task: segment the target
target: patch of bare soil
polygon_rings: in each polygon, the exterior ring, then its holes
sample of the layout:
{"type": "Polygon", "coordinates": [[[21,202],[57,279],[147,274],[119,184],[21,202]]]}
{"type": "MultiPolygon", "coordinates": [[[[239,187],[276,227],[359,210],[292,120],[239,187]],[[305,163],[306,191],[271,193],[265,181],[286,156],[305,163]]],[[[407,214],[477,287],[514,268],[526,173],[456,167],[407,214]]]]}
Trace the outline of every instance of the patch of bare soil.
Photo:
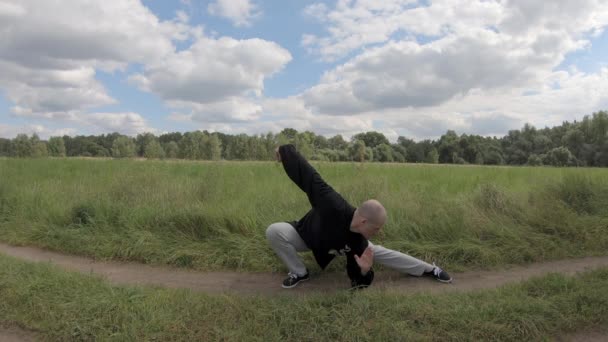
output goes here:
{"type": "MultiPolygon", "coordinates": [[[[319,292],[331,292],[348,288],[350,284],[346,274],[323,272],[311,275],[311,279],[294,289],[286,290],[281,288],[281,283],[286,274],[270,273],[215,272],[204,272],[161,266],[152,266],[143,264],[99,261],[89,258],[68,255],[32,247],[19,247],[0,243],[0,253],[32,262],[48,262],[67,270],[89,274],[98,275],[114,284],[141,285],[153,285],[171,288],[181,288],[210,293],[220,293],[233,292],[245,294],[273,294],[319,292]]],[[[439,283],[430,278],[421,278],[406,276],[393,271],[377,272],[373,287],[387,290],[407,293],[420,292],[440,293],[454,291],[469,291],[497,287],[554,272],[570,275],[608,265],[608,256],[571,259],[531,264],[524,266],[515,266],[505,270],[493,271],[473,271],[451,274],[455,281],[450,284],[439,283]]]]}
{"type": "Polygon", "coordinates": [[[33,332],[25,330],[16,326],[0,324],[0,341],[5,342],[29,342],[40,341],[40,338],[33,332]]]}
{"type": "Polygon", "coordinates": [[[556,338],[556,342],[604,342],[608,341],[608,327],[606,327],[602,330],[598,329],[586,331],[583,331],[562,336],[556,338]]]}

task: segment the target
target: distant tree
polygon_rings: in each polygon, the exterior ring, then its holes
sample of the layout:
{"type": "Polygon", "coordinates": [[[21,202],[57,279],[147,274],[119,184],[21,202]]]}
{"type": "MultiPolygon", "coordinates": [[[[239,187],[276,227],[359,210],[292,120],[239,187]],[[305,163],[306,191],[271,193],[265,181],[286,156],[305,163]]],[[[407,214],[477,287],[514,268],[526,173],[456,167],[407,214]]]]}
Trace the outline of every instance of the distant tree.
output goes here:
{"type": "Polygon", "coordinates": [[[366,159],[366,147],[365,143],[361,140],[356,140],[352,145],[350,151],[350,156],[353,161],[364,162],[366,159]]]}
{"type": "Polygon", "coordinates": [[[329,148],[330,148],[334,150],[340,150],[345,151],[348,147],[348,142],[343,139],[342,135],[337,135],[328,139],[329,148]]]}
{"type": "Polygon", "coordinates": [[[13,152],[12,154],[13,156],[22,158],[31,157],[33,152],[33,148],[30,138],[25,134],[18,134],[12,141],[13,152]]]}
{"type": "Polygon", "coordinates": [[[153,141],[156,141],[157,139],[152,133],[146,132],[147,133],[139,134],[137,135],[135,140],[136,148],[136,152],[137,156],[144,156],[146,147],[153,141]]]}
{"type": "Polygon", "coordinates": [[[0,138],[0,156],[10,156],[11,154],[11,140],[9,139],[4,138],[0,138]]]}
{"type": "MultiPolygon", "coordinates": [[[[95,139],[89,139],[97,145],[103,147],[103,149],[108,152],[105,152],[105,153],[97,151],[96,153],[101,153],[105,155],[103,156],[110,156],[111,154],[111,150],[115,139],[121,136],[121,134],[117,132],[114,132],[109,134],[100,136],[95,139]]],[[[96,149],[98,148],[94,148],[92,149],[96,149]]]]}
{"type": "Polygon", "coordinates": [[[110,157],[111,155],[111,149],[109,150],[98,144],[93,141],[86,141],[85,147],[90,156],[99,157],[110,157]]]}
{"type": "Polygon", "coordinates": [[[608,140],[601,146],[600,146],[595,154],[594,162],[594,166],[604,167],[608,167],[608,140]]]}
{"type": "Polygon", "coordinates": [[[543,154],[547,152],[551,149],[552,144],[552,140],[547,136],[543,134],[537,134],[533,139],[532,143],[534,147],[532,153],[537,154],[543,154]]]}
{"type": "Polygon", "coordinates": [[[340,161],[340,151],[335,150],[326,148],[328,149],[323,149],[317,150],[313,159],[323,161],[331,161],[333,162],[340,161]]]}
{"type": "Polygon", "coordinates": [[[460,157],[457,153],[454,153],[452,159],[454,164],[467,164],[467,162],[464,158],[460,157]]]}
{"type": "Polygon", "coordinates": [[[374,150],[373,148],[375,160],[377,160],[381,162],[391,162],[394,160],[391,146],[383,143],[375,147],[374,150]]]}
{"type": "Polygon", "coordinates": [[[292,128],[284,128],[279,134],[283,140],[281,144],[285,144],[289,143],[294,144],[298,131],[292,128]]]}
{"type": "Polygon", "coordinates": [[[532,126],[526,124],[525,128],[526,130],[524,134],[518,130],[512,130],[508,132],[508,135],[503,138],[503,144],[504,156],[506,163],[513,165],[522,165],[526,163],[530,154],[533,150],[533,142],[529,140],[535,130],[532,126]]]}
{"type": "Polygon", "coordinates": [[[46,144],[46,142],[40,140],[39,136],[35,133],[31,136],[30,140],[31,148],[31,156],[35,158],[46,157],[48,156],[48,150],[46,144]]]}
{"type": "Polygon", "coordinates": [[[312,156],[314,152],[313,146],[314,138],[314,133],[307,131],[302,133],[298,133],[295,139],[295,145],[297,149],[304,157],[308,158],[312,156]]]}
{"type": "Polygon", "coordinates": [[[474,163],[475,164],[479,165],[483,165],[484,164],[484,160],[483,155],[480,151],[477,151],[475,156],[474,163]]]}
{"type": "Polygon", "coordinates": [[[61,137],[51,137],[49,140],[48,145],[49,155],[53,157],[65,157],[66,155],[66,149],[63,138],[61,137]]]}
{"type": "Polygon", "coordinates": [[[37,141],[32,142],[32,157],[37,158],[48,157],[48,152],[47,143],[39,140],[37,141]]]}
{"type": "Polygon", "coordinates": [[[370,147],[366,147],[365,152],[365,160],[369,161],[373,161],[374,159],[374,149],[370,147]]]}
{"type": "Polygon", "coordinates": [[[400,144],[393,144],[391,145],[393,158],[395,162],[403,163],[406,162],[407,149],[402,145],[400,144]]]}
{"type": "Polygon", "coordinates": [[[484,161],[486,165],[503,165],[505,162],[503,157],[499,149],[490,149],[485,156],[484,161]]]}
{"type": "Polygon", "coordinates": [[[608,112],[600,111],[601,112],[594,113],[591,120],[593,140],[596,146],[603,146],[604,142],[608,141],[608,112]]]}
{"type": "Polygon", "coordinates": [[[457,158],[460,154],[461,150],[459,143],[460,139],[458,135],[452,130],[447,130],[446,134],[442,135],[438,142],[438,146],[437,151],[439,155],[439,163],[455,163],[457,158]]]}
{"type": "Polygon", "coordinates": [[[558,166],[562,166],[575,165],[575,160],[572,154],[567,148],[562,146],[562,147],[555,148],[549,151],[543,158],[543,164],[547,165],[558,166]]]}
{"type": "Polygon", "coordinates": [[[432,148],[425,157],[424,162],[432,164],[437,164],[439,161],[439,154],[437,150],[438,149],[432,148]]]}
{"type": "Polygon", "coordinates": [[[136,147],[135,143],[132,138],[125,136],[120,136],[114,140],[112,150],[112,156],[115,158],[132,158],[136,156],[136,147]]]}
{"type": "Polygon", "coordinates": [[[179,154],[179,147],[176,141],[170,141],[164,145],[164,149],[166,158],[170,158],[173,159],[178,158],[179,154]]]}
{"type": "Polygon", "coordinates": [[[325,149],[329,147],[328,139],[321,135],[315,135],[313,143],[313,147],[315,151],[316,150],[325,149]]]}
{"type": "Polygon", "coordinates": [[[571,152],[574,152],[580,150],[585,142],[585,139],[583,131],[577,127],[573,127],[567,131],[562,138],[562,142],[563,146],[567,147],[571,152]]]}
{"type": "Polygon", "coordinates": [[[415,140],[409,139],[403,136],[399,136],[397,140],[397,144],[404,146],[406,149],[411,146],[416,144],[415,140]]]}
{"type": "Polygon", "coordinates": [[[165,152],[162,147],[160,143],[155,139],[151,140],[149,140],[144,148],[143,156],[146,158],[151,159],[160,159],[165,158],[165,152]]]}
{"type": "Polygon", "coordinates": [[[162,146],[166,146],[169,142],[174,142],[178,143],[182,138],[183,137],[182,133],[178,132],[174,132],[172,133],[166,133],[159,136],[158,139],[162,146]]]}
{"type": "Polygon", "coordinates": [[[194,132],[189,132],[185,133],[179,143],[180,157],[187,159],[203,159],[204,155],[204,151],[205,145],[207,139],[204,134],[200,131],[196,131],[194,132]]]}
{"type": "Polygon", "coordinates": [[[65,135],[63,136],[64,144],[66,148],[66,156],[84,156],[107,157],[111,155],[111,146],[110,149],[103,146],[103,144],[108,144],[111,139],[114,139],[114,134],[103,137],[101,140],[99,137],[91,136],[78,136],[72,137],[65,135]]]}
{"type": "Polygon", "coordinates": [[[265,137],[264,141],[266,152],[266,154],[264,160],[274,160],[275,156],[275,148],[278,146],[275,135],[274,135],[270,132],[268,132],[265,137]]]}
{"type": "Polygon", "coordinates": [[[382,133],[371,131],[370,132],[360,133],[353,136],[351,140],[354,142],[360,140],[364,142],[366,147],[374,148],[381,144],[391,145],[388,140],[382,133]]]}
{"type": "MultiPolygon", "coordinates": [[[[222,156],[222,151],[221,142],[219,138],[216,134],[211,134],[207,142],[207,147],[208,151],[209,159],[214,160],[220,160],[222,156]]],[[[262,151],[265,152],[265,149],[262,151]]],[[[263,145],[260,147],[264,147],[263,145]]]]}
{"type": "Polygon", "coordinates": [[[432,148],[434,148],[430,140],[426,140],[419,143],[414,143],[409,145],[406,149],[407,153],[406,154],[406,161],[412,163],[426,162],[426,157],[432,148]]]}
{"type": "Polygon", "coordinates": [[[533,154],[529,156],[528,160],[527,165],[532,166],[541,166],[543,165],[542,158],[541,156],[534,154],[533,154]]]}
{"type": "Polygon", "coordinates": [[[596,150],[594,145],[585,143],[581,148],[579,151],[579,155],[577,156],[576,157],[579,162],[581,166],[596,166],[595,159],[596,154],[596,150]]]}

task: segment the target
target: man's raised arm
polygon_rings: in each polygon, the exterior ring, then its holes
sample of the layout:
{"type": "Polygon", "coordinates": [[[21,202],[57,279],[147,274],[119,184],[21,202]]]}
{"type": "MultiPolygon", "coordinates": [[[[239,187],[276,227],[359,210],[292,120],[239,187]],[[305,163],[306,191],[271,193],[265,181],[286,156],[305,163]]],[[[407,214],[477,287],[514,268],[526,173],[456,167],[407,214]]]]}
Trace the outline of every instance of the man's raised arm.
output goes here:
{"type": "Polygon", "coordinates": [[[294,145],[289,144],[278,147],[277,158],[282,164],[289,178],[302,190],[307,194],[309,201],[313,207],[323,209],[330,207],[334,208],[338,205],[343,205],[344,200],[334,189],[325,182],[319,174],[296,149],[294,145]]]}

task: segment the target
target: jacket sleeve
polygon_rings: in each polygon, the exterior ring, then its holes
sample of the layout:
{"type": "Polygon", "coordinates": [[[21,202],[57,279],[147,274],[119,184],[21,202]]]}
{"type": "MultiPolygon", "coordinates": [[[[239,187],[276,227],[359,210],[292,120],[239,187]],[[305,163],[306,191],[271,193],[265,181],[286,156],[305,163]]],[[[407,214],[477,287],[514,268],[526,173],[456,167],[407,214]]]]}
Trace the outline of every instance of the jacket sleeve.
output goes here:
{"type": "Polygon", "coordinates": [[[301,154],[297,152],[295,146],[290,145],[283,145],[279,147],[279,152],[284,169],[289,178],[303,191],[307,194],[309,201],[313,207],[321,210],[330,209],[339,209],[345,206],[346,202],[334,189],[325,182],[319,174],[308,162],[301,154]]]}
{"type": "Polygon", "coordinates": [[[361,270],[354,257],[355,253],[353,252],[347,254],[347,272],[349,277],[351,281],[351,289],[358,289],[365,288],[371,285],[374,278],[374,272],[372,267],[365,276],[361,274],[361,270]]]}

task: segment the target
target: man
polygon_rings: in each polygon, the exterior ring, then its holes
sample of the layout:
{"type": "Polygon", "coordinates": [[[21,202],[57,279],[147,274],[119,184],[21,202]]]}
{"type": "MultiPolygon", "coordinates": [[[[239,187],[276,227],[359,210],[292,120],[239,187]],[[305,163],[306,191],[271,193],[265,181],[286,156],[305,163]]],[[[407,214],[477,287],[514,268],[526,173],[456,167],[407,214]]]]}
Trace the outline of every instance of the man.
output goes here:
{"type": "Polygon", "coordinates": [[[448,282],[452,280],[447,273],[434,265],[430,265],[419,260],[398,252],[375,245],[368,241],[373,236],[384,226],[387,217],[385,208],[376,199],[367,200],[357,208],[353,207],[325,182],[313,167],[298,153],[293,145],[282,145],[276,151],[277,160],[281,162],[289,178],[307,195],[312,208],[300,221],[288,223],[284,222],[271,224],[266,231],[266,235],[273,249],[289,269],[289,276],[282,283],[283,288],[292,288],[301,282],[309,279],[308,269],[296,253],[311,250],[319,266],[324,269],[336,255],[347,255],[347,272],[353,288],[367,287],[372,283],[374,276],[372,267],[374,260],[409,274],[418,275],[429,274],[441,281],[448,282]]]}

